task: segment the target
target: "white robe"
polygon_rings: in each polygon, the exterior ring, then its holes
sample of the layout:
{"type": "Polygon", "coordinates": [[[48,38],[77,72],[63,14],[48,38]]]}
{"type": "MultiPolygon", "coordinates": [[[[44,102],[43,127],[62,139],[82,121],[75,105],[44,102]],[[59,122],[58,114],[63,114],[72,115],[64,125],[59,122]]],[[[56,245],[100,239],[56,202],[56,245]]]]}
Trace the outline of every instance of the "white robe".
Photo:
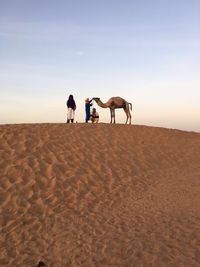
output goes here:
{"type": "Polygon", "coordinates": [[[68,108],[67,117],[68,120],[74,119],[75,112],[72,108],[68,108]]]}

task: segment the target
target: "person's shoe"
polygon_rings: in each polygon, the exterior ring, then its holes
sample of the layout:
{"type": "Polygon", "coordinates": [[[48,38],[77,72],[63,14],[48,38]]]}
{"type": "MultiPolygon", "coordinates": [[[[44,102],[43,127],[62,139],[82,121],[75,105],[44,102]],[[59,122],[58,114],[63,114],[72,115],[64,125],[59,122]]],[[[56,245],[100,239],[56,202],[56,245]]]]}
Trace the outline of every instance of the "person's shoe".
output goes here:
{"type": "Polygon", "coordinates": [[[75,122],[74,121],[74,119],[71,119],[71,123],[75,122]]]}
{"type": "Polygon", "coordinates": [[[71,122],[69,121],[71,120],[67,119],[67,123],[71,122]]]}

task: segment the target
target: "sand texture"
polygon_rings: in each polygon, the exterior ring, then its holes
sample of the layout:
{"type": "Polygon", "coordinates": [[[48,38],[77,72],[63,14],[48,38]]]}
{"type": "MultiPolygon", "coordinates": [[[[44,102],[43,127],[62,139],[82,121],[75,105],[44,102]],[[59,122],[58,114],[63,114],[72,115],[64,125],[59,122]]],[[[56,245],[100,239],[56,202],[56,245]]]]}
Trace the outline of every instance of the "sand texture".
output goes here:
{"type": "Polygon", "coordinates": [[[153,127],[139,126],[100,124],[23,124],[19,125],[0,125],[0,266],[19,267],[34,267],[41,259],[48,267],[93,266],[102,267],[141,266],[200,266],[200,134],[196,133],[153,127]]]}

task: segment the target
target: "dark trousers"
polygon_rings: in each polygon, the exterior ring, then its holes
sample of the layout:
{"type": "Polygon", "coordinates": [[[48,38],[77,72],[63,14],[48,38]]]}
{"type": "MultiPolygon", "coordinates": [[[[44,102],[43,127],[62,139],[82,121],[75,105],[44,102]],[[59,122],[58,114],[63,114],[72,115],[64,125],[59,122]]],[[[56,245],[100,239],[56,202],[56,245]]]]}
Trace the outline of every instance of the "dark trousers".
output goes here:
{"type": "Polygon", "coordinates": [[[86,112],[86,124],[90,119],[90,112],[86,112]]]}

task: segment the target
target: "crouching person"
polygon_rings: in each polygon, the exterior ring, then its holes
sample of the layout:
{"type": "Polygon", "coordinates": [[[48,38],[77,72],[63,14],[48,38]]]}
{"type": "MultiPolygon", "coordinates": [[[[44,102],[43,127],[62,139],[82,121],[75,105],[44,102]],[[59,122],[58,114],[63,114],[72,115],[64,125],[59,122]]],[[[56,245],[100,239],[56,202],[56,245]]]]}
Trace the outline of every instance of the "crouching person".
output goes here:
{"type": "Polygon", "coordinates": [[[99,115],[95,108],[93,108],[91,113],[90,116],[90,121],[91,119],[92,123],[96,123],[94,122],[98,123],[99,119],[99,115]]]}

